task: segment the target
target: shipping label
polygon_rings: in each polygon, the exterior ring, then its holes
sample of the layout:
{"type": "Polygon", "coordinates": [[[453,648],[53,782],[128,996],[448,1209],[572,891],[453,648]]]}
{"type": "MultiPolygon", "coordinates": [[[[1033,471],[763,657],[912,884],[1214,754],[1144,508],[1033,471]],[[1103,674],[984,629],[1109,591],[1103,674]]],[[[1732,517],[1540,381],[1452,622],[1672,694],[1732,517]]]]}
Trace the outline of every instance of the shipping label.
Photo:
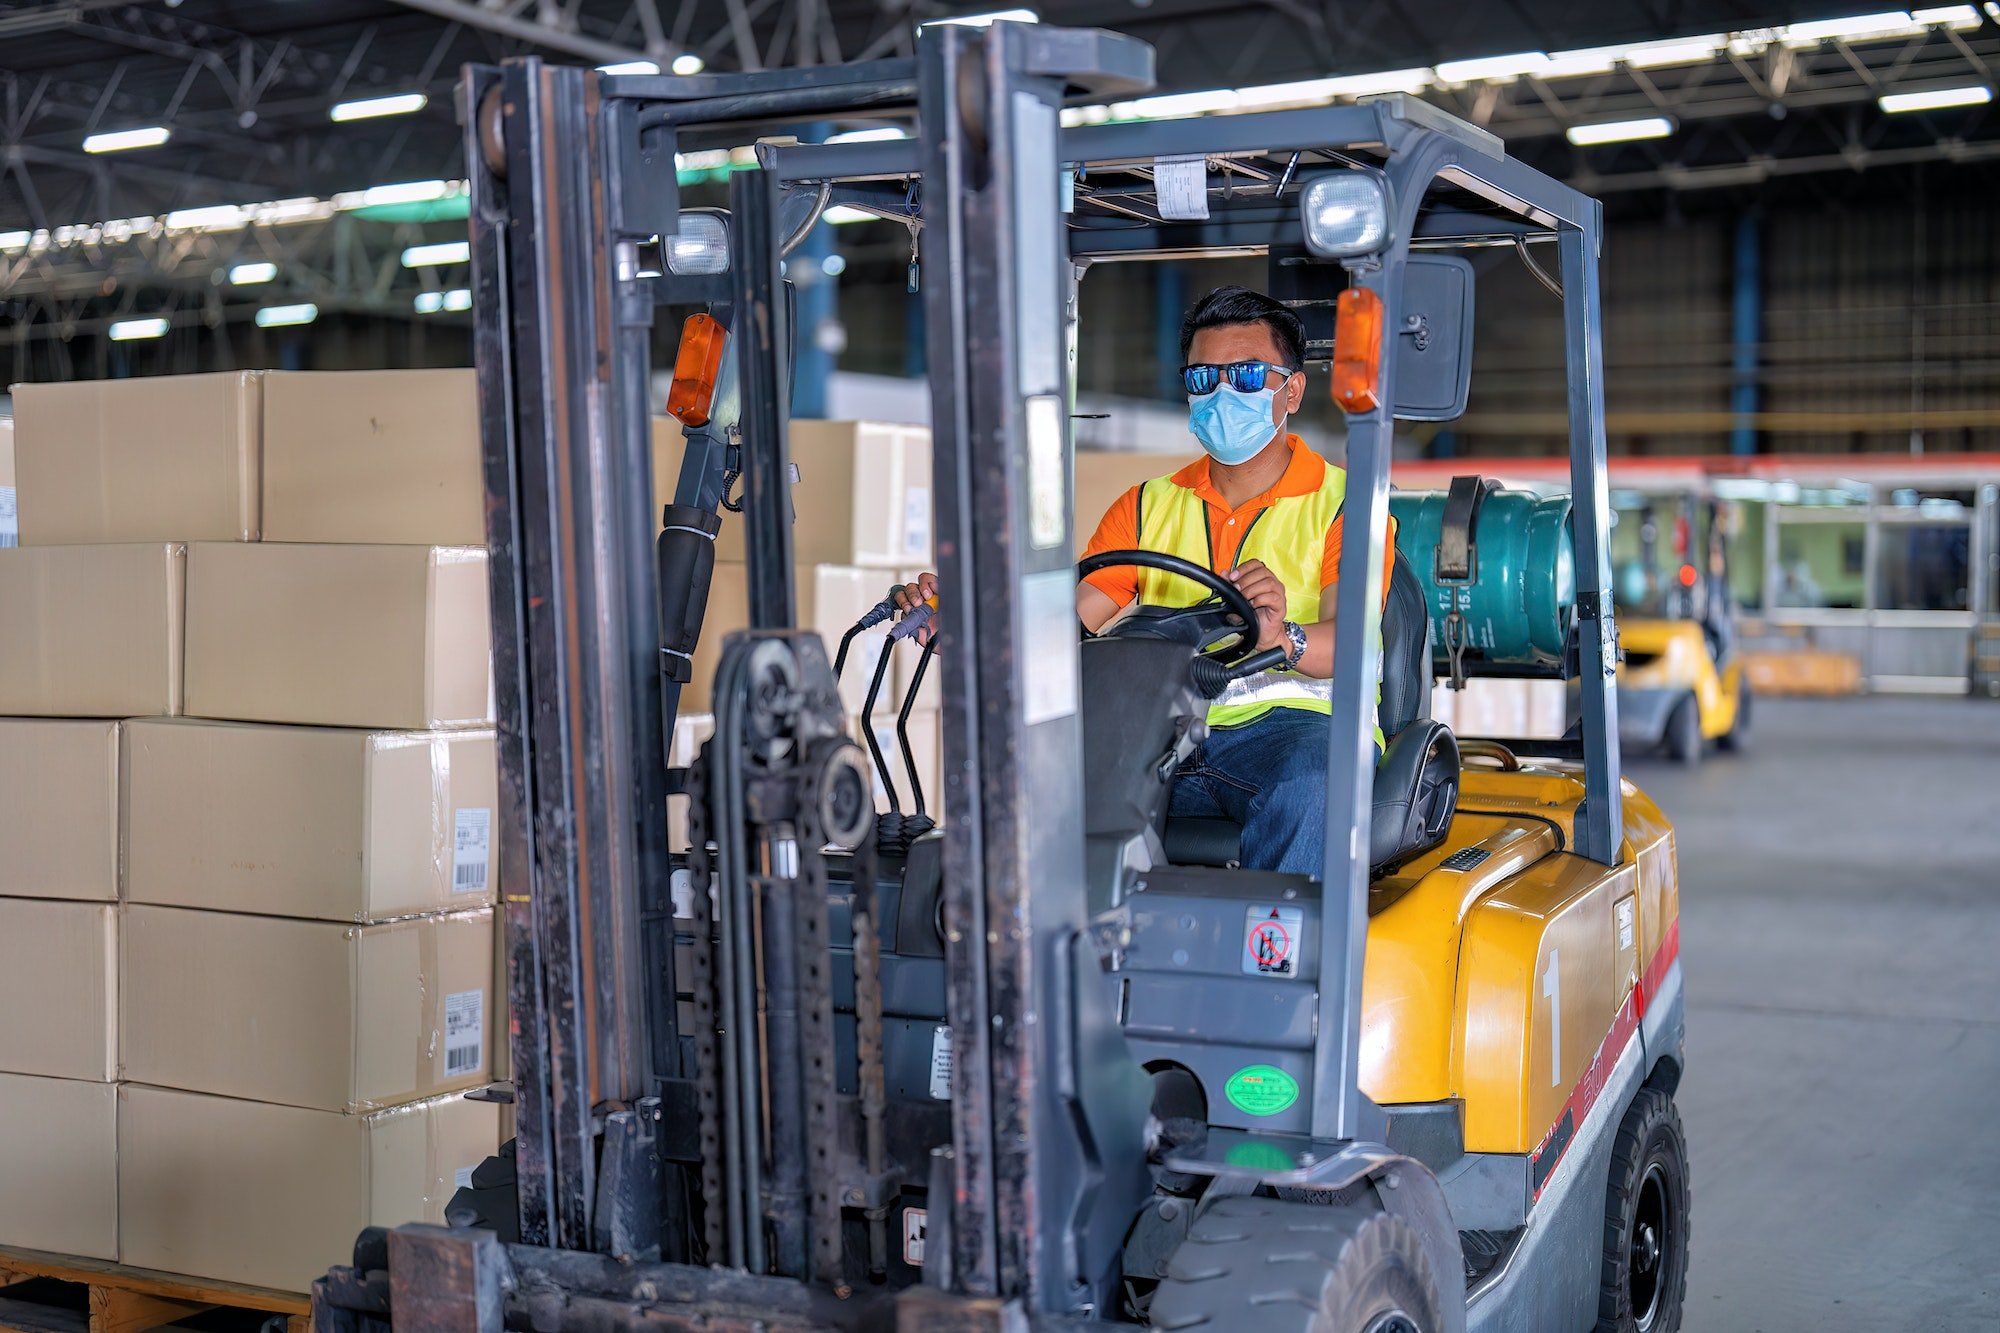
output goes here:
{"type": "Polygon", "coordinates": [[[447,994],[445,1004],[445,1040],[444,1044],[445,1078],[450,1079],[478,1072],[483,1064],[483,991],[474,990],[447,994]]]}
{"type": "Polygon", "coordinates": [[[457,809],[455,813],[452,888],[454,894],[483,892],[488,888],[491,838],[491,809],[485,807],[457,809]]]}

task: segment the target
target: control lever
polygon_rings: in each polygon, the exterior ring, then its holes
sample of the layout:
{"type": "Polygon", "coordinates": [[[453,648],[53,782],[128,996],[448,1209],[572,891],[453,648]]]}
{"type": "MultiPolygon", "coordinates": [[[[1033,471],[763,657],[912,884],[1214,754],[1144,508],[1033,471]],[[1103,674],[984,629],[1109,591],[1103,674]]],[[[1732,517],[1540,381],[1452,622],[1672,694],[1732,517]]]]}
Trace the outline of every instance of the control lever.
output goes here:
{"type": "Polygon", "coordinates": [[[1249,677],[1283,664],[1289,656],[1282,647],[1274,647],[1255,653],[1233,665],[1225,666],[1211,657],[1197,656],[1190,663],[1190,680],[1201,697],[1211,701],[1220,697],[1231,682],[1249,677]]]}

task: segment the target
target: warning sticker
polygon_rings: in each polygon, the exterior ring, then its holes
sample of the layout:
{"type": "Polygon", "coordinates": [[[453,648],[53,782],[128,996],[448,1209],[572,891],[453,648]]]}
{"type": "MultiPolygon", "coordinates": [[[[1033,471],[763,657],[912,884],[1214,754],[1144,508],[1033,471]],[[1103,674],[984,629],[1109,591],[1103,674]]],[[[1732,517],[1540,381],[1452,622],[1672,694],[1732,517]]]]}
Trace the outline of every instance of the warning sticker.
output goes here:
{"type": "Polygon", "coordinates": [[[949,1101],[951,1097],[953,1066],[953,1055],[951,1031],[947,1025],[938,1025],[934,1030],[931,1054],[929,1081],[929,1094],[932,1099],[949,1101]]]}
{"type": "Polygon", "coordinates": [[[490,854],[491,810],[486,807],[456,809],[455,813],[452,890],[453,894],[483,892],[488,887],[490,854]]]}
{"type": "Polygon", "coordinates": [[[907,1207],[903,1215],[903,1256],[906,1263],[913,1266],[923,1266],[927,1233],[927,1210],[907,1207]]]}
{"type": "Polygon", "coordinates": [[[1620,901],[1616,907],[1616,917],[1618,948],[1622,950],[1630,950],[1634,944],[1635,900],[1629,897],[1620,901]]]}
{"type": "Polygon", "coordinates": [[[1303,932],[1303,911],[1295,906],[1252,904],[1246,910],[1244,944],[1241,969],[1245,974],[1287,977],[1296,976],[1298,951],[1301,945],[1303,932]]]}

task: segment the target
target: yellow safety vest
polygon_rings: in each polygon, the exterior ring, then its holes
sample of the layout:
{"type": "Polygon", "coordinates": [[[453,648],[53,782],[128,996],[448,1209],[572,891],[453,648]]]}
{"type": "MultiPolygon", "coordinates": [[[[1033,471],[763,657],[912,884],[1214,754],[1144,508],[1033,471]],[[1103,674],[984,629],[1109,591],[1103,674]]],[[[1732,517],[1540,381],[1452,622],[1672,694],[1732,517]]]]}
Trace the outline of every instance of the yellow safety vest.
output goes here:
{"type": "MultiPolygon", "coordinates": [[[[1177,556],[1220,573],[1255,558],[1271,570],[1287,590],[1286,619],[1308,626],[1322,619],[1320,575],[1327,534],[1345,499],[1345,471],[1328,463],[1318,490],[1304,495],[1281,497],[1254,515],[1234,552],[1213,551],[1206,502],[1191,488],[1178,484],[1171,475],[1153,479],[1141,487],[1137,526],[1140,548],[1177,556]]],[[[1210,728],[1244,726],[1279,706],[1331,715],[1332,683],[1283,669],[1272,669],[1233,683],[1208,709],[1210,728]]],[[[1139,569],[1139,603],[1171,607],[1189,606],[1209,595],[1194,582],[1159,570],[1139,569]]],[[[1374,730],[1377,747],[1384,745],[1379,723],[1374,730]]]]}

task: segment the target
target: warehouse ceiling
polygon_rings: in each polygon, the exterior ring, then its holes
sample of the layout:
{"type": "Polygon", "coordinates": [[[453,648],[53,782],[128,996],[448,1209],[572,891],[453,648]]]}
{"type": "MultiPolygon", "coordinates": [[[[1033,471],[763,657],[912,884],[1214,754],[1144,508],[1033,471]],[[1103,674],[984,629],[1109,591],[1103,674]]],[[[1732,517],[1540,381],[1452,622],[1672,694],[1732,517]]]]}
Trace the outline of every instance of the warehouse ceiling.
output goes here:
{"type": "MultiPolygon", "coordinates": [[[[528,53],[603,66],[640,61],[680,73],[873,58],[910,52],[918,23],[972,8],[915,0],[0,0],[0,295],[43,302],[30,316],[63,336],[115,316],[136,288],[181,285],[217,311],[227,273],[268,265],[279,274],[269,296],[400,315],[438,309],[462,278],[404,264],[408,247],[463,234],[462,157],[451,92],[460,65],[528,53]],[[356,118],[336,108],[394,95],[403,113],[356,118]]],[[[2000,146],[2000,120],[1986,104],[1893,115],[1883,98],[1990,87],[2000,51],[1999,5],[1960,5],[1857,17],[1855,0],[1255,0],[1023,0],[1049,22],[1122,29],[1156,45],[1162,93],[1195,95],[1093,110],[1094,115],[1218,113],[1272,103],[1276,94],[1317,102],[1395,88],[1414,92],[1504,135],[1512,151],[1609,199],[1756,191],[1799,176],[1869,180],[1871,169],[1938,160],[1983,171],[2000,146]],[[1588,142],[1593,129],[1627,121],[1657,122],[1654,139],[1588,142]]]]}

